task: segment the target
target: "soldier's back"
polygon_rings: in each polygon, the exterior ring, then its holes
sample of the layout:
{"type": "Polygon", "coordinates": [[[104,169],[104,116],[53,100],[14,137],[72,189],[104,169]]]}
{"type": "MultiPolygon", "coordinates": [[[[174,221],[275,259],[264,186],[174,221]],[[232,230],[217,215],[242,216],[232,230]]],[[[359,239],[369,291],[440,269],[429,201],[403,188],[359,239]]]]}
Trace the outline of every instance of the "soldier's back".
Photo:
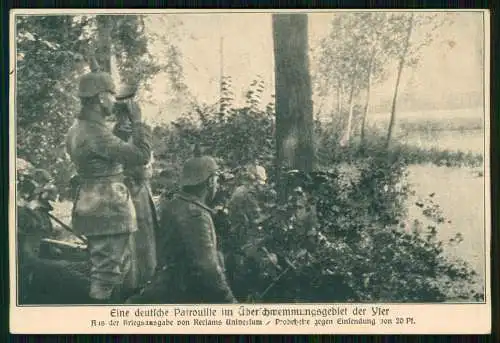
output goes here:
{"type": "MultiPolygon", "coordinates": [[[[177,194],[170,200],[164,199],[160,204],[160,221],[157,236],[157,246],[158,244],[157,255],[158,265],[179,265],[181,260],[184,268],[186,264],[190,264],[188,256],[184,256],[186,249],[186,245],[190,244],[190,238],[191,231],[186,229],[186,226],[191,224],[194,221],[211,221],[211,214],[210,209],[195,199],[184,194],[177,194]]],[[[205,229],[211,231],[213,227],[205,227],[205,229]]]]}
{"type": "Polygon", "coordinates": [[[76,166],[79,174],[85,175],[89,177],[118,174],[123,171],[123,167],[118,161],[107,158],[106,153],[109,148],[106,144],[111,133],[107,132],[107,128],[102,124],[87,120],[77,120],[69,130],[66,137],[66,147],[72,161],[76,166]]]}
{"type": "Polygon", "coordinates": [[[172,200],[162,201],[160,208],[160,226],[157,237],[158,249],[157,248],[158,270],[150,285],[146,287],[142,295],[131,299],[130,303],[223,303],[235,301],[224,274],[223,262],[217,248],[215,229],[211,216],[213,211],[194,197],[180,192],[172,200]]]}
{"type": "Polygon", "coordinates": [[[157,270],[152,280],[145,288],[142,293],[129,299],[128,303],[142,304],[155,303],[188,303],[193,302],[192,278],[196,271],[196,264],[193,260],[194,256],[189,253],[191,240],[187,225],[198,217],[204,215],[204,208],[177,194],[172,199],[162,198],[159,205],[159,225],[156,234],[156,244],[157,270]]]}

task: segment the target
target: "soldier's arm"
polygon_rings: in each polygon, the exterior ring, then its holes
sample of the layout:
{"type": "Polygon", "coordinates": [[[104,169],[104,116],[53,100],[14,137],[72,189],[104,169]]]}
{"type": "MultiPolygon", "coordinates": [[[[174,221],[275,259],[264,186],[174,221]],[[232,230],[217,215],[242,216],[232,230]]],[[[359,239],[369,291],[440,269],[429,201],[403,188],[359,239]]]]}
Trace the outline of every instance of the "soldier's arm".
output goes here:
{"type": "Polygon", "coordinates": [[[95,142],[95,152],[105,158],[116,160],[121,163],[128,165],[144,165],[149,162],[151,155],[151,133],[148,127],[140,123],[134,123],[132,126],[132,142],[126,142],[116,136],[112,132],[105,130],[101,130],[97,136],[95,142]]]}
{"type": "Polygon", "coordinates": [[[200,274],[200,279],[203,284],[204,289],[218,298],[222,301],[234,303],[236,300],[230,288],[220,262],[218,253],[212,239],[212,233],[214,229],[212,219],[208,214],[202,213],[193,213],[186,220],[182,233],[187,252],[189,256],[194,262],[195,267],[200,274]]]}
{"type": "Polygon", "coordinates": [[[119,122],[114,126],[113,130],[113,134],[119,138],[126,142],[130,139],[131,134],[132,134],[130,126],[125,124],[121,122],[119,122]]]}

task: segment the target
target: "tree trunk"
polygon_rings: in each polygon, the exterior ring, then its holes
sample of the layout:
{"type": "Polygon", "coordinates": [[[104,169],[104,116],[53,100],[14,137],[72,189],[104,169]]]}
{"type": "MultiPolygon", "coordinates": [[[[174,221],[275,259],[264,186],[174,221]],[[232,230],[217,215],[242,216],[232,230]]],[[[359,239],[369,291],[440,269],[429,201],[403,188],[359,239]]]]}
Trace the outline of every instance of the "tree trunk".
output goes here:
{"type": "Polygon", "coordinates": [[[352,124],[354,107],[354,100],[355,86],[353,82],[352,84],[349,97],[349,111],[347,127],[346,132],[346,138],[348,144],[350,140],[350,136],[352,128],[352,124]]]}
{"type": "Polygon", "coordinates": [[[338,81],[337,94],[337,100],[338,114],[341,115],[342,109],[342,85],[340,80],[338,81]]]}
{"type": "Polygon", "coordinates": [[[361,126],[361,146],[365,145],[366,124],[366,120],[369,106],[370,98],[371,85],[372,69],[373,63],[375,56],[375,49],[373,49],[372,52],[369,62],[368,69],[366,94],[366,98],[363,111],[363,114],[361,126]]]}
{"type": "Polygon", "coordinates": [[[111,72],[111,36],[112,22],[113,18],[111,16],[101,15],[97,15],[97,29],[98,33],[97,38],[95,56],[97,61],[102,71],[109,73],[111,72]]]}
{"type": "Polygon", "coordinates": [[[272,18],[275,66],[276,116],[276,143],[277,155],[276,164],[279,171],[281,168],[296,169],[306,172],[312,171],[314,167],[313,122],[313,111],[311,81],[309,70],[308,47],[308,18],[306,14],[274,14],[272,18]]]}
{"type": "Polygon", "coordinates": [[[404,66],[405,61],[410,39],[413,26],[413,13],[412,13],[409,20],[408,24],[407,33],[402,53],[401,52],[398,71],[392,103],[391,112],[391,116],[388,131],[386,142],[386,148],[389,148],[393,132],[395,122],[396,110],[397,99],[402,71],[404,66]]]}
{"type": "Polygon", "coordinates": [[[349,109],[347,127],[345,132],[340,142],[340,146],[344,147],[348,146],[350,142],[350,136],[352,128],[352,123],[354,107],[355,89],[355,78],[356,73],[354,72],[351,77],[351,87],[349,93],[349,109]]]}

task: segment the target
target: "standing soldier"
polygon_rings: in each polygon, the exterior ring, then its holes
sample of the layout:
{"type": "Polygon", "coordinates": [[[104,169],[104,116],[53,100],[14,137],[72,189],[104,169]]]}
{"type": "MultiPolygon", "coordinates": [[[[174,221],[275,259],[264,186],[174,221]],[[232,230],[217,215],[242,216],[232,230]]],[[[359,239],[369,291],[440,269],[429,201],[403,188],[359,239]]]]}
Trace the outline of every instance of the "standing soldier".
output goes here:
{"type": "MultiPolygon", "coordinates": [[[[152,176],[152,159],[147,165],[141,166],[134,165],[130,166],[125,165],[126,184],[129,188],[136,211],[138,229],[132,236],[132,242],[131,246],[132,252],[131,270],[126,279],[131,293],[143,286],[149,281],[154,274],[156,267],[156,244],[155,239],[158,223],[154,204],[152,199],[149,182],[152,176]]],[[[140,112],[140,108],[133,98],[136,94],[137,88],[133,86],[125,86],[116,98],[115,112],[117,120],[114,130],[114,134],[125,141],[129,141],[132,133],[129,120],[130,112],[135,111],[140,112]]]]}
{"type": "Polygon", "coordinates": [[[160,227],[157,238],[158,250],[158,269],[155,277],[141,295],[131,298],[128,303],[237,303],[226,279],[221,255],[217,249],[217,242],[214,225],[212,220],[213,210],[206,205],[214,198],[218,188],[218,166],[214,159],[207,156],[191,158],[184,165],[180,184],[183,189],[170,201],[164,201],[160,206],[160,227]]]}
{"type": "Polygon", "coordinates": [[[66,142],[68,153],[77,170],[79,183],[72,214],[72,224],[75,231],[87,237],[91,268],[89,297],[96,303],[110,303],[119,301],[119,292],[128,268],[130,241],[131,234],[137,230],[135,210],[129,191],[124,182],[123,165],[131,166],[135,165],[140,166],[147,164],[151,156],[150,132],[141,122],[140,112],[134,111],[129,113],[130,124],[132,132],[132,143],[128,143],[115,136],[106,125],[106,118],[111,115],[115,100],[115,86],[109,73],[95,71],[82,76],[79,85],[79,92],[82,108],[75,122],[68,132],[66,142]]]}

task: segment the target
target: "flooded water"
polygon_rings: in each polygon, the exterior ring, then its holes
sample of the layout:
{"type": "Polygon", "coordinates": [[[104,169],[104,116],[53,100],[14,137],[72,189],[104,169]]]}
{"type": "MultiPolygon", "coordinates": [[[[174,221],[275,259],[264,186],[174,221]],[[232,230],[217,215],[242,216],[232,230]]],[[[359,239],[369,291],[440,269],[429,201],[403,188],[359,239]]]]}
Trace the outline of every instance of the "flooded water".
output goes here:
{"type": "Polygon", "coordinates": [[[485,189],[484,178],[480,173],[481,169],[439,167],[431,165],[411,166],[409,180],[417,194],[409,201],[409,217],[423,219],[422,210],[414,205],[416,201],[434,193],[434,202],[440,205],[445,218],[452,222],[443,224],[438,232],[438,239],[447,241],[459,232],[463,237],[463,242],[456,247],[448,248],[447,252],[454,256],[462,258],[470,263],[473,268],[483,277],[485,272],[485,227],[486,223],[485,214],[485,189]]]}

